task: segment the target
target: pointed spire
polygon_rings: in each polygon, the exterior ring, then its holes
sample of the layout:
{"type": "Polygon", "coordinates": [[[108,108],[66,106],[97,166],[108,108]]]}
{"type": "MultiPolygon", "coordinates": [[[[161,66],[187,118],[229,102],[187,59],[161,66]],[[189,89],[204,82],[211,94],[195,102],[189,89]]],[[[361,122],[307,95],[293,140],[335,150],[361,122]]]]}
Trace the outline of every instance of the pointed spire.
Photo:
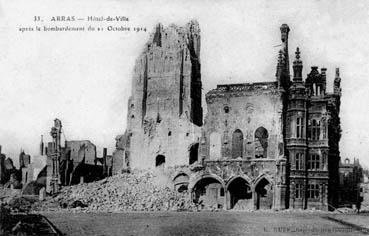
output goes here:
{"type": "Polygon", "coordinates": [[[303,67],[302,62],[300,59],[300,51],[298,46],[295,53],[295,58],[296,58],[293,63],[293,73],[294,71],[293,80],[295,82],[302,82],[302,71],[303,67]]]}

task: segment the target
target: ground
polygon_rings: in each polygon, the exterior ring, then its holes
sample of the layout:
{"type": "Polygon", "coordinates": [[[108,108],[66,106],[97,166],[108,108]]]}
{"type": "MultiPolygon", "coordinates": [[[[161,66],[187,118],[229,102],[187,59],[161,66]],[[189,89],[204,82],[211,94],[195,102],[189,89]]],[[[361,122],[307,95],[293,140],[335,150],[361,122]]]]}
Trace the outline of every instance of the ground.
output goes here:
{"type": "Polygon", "coordinates": [[[51,212],[43,214],[61,231],[68,235],[151,235],[169,236],[172,235],[189,235],[193,236],[198,235],[204,236],[225,235],[322,235],[363,235],[369,231],[354,225],[350,225],[350,221],[354,223],[361,222],[363,226],[367,225],[369,215],[350,215],[326,213],[294,212],[286,212],[282,213],[274,212],[241,212],[224,211],[220,212],[189,212],[121,213],[69,213],[51,212]]]}

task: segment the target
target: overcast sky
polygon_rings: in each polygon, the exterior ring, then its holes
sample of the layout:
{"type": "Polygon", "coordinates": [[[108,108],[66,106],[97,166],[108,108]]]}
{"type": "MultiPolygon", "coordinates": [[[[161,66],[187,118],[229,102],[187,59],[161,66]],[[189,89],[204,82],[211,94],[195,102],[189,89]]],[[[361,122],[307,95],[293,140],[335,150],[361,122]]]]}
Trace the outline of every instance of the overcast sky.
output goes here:
{"type": "MultiPolygon", "coordinates": [[[[287,23],[291,29],[289,43],[290,57],[293,61],[295,48],[299,45],[304,67],[303,74],[305,79],[312,65],[327,67],[328,90],[332,91],[335,68],[340,66],[342,82],[342,102],[341,107],[342,137],[340,144],[341,158],[356,157],[369,166],[368,150],[369,146],[369,64],[369,1],[363,1],[204,1],[136,1],[92,0],[40,1],[0,0],[0,143],[3,148],[2,152],[17,159],[21,148],[32,155],[37,154],[41,135],[45,136],[46,141],[50,140],[49,132],[55,117],[61,119],[66,140],[88,139],[96,143],[99,155],[106,146],[111,154],[115,146],[115,136],[124,132],[126,125],[127,102],[131,88],[131,75],[135,61],[156,23],[161,22],[166,26],[171,23],[183,25],[191,19],[198,19],[201,31],[201,49],[202,79],[205,92],[221,83],[237,83],[275,80],[275,71],[280,41],[280,24],[287,23]],[[148,32],[19,32],[18,27],[40,25],[33,22],[34,15],[40,15],[44,20],[43,25],[57,25],[47,21],[52,16],[74,16],[83,18],[89,16],[125,16],[129,18],[129,26],[145,26],[148,32]]],[[[95,22],[90,25],[116,26],[125,24],[95,22]]],[[[57,23],[58,26],[89,25],[85,23],[57,23]]]]}

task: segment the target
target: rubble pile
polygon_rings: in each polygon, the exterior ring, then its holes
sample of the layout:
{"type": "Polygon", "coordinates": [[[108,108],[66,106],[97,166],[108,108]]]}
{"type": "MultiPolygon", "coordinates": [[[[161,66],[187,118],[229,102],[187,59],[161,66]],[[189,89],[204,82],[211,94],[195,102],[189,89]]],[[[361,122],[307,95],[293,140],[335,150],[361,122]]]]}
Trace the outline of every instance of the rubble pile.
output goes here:
{"type": "Polygon", "coordinates": [[[180,210],[194,210],[195,206],[190,199],[190,195],[186,192],[182,193],[177,192],[168,186],[156,184],[158,177],[151,172],[136,172],[117,175],[98,181],[86,184],[80,184],[72,186],[64,187],[58,195],[44,202],[39,210],[51,210],[52,206],[62,208],[72,208],[76,207],[88,211],[100,211],[104,212],[115,211],[157,211],[180,210]]]}
{"type": "Polygon", "coordinates": [[[21,196],[21,190],[17,189],[5,188],[1,188],[0,186],[0,204],[5,203],[3,204],[8,204],[12,199],[17,198],[21,196]]]}

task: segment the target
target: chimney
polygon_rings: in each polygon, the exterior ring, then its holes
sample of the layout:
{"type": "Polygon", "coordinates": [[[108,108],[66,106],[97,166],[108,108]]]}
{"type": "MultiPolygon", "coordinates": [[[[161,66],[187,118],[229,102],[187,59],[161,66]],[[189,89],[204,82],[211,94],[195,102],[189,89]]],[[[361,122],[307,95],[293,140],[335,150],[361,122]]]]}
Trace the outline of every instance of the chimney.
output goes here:
{"type": "Polygon", "coordinates": [[[341,88],[340,84],[341,84],[340,72],[339,68],[336,68],[336,72],[334,82],[334,94],[341,95],[341,88]]]}
{"type": "Polygon", "coordinates": [[[285,69],[287,73],[288,76],[289,74],[289,61],[288,44],[288,37],[290,29],[288,25],[286,24],[282,24],[281,28],[280,26],[281,33],[282,49],[283,53],[283,57],[285,61],[285,69]]]}
{"type": "Polygon", "coordinates": [[[290,85],[290,76],[289,63],[288,42],[288,35],[290,30],[287,24],[283,24],[280,28],[281,33],[282,49],[280,50],[280,54],[278,60],[277,73],[277,77],[278,85],[286,90],[288,90],[288,89],[290,85]]]}

